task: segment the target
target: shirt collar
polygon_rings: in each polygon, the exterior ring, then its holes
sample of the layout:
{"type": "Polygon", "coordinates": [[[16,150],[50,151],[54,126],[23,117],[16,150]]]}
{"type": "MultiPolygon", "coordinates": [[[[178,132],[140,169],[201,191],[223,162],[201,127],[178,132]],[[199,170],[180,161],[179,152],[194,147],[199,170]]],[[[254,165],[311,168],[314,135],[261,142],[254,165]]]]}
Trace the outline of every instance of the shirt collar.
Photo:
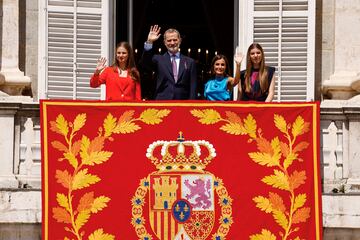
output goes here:
{"type": "MultiPolygon", "coordinates": [[[[180,52],[179,51],[175,54],[176,58],[180,58],[180,52]]],[[[169,52],[168,53],[170,56],[171,58],[174,54],[169,52]]]]}

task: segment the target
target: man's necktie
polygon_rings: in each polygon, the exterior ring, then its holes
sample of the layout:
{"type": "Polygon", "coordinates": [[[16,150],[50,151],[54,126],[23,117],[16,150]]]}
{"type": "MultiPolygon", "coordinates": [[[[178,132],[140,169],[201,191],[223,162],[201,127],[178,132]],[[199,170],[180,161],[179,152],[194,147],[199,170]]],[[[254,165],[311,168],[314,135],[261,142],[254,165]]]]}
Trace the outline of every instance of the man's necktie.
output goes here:
{"type": "Polygon", "coordinates": [[[171,60],[172,65],[172,69],[175,81],[176,83],[178,79],[176,78],[178,78],[177,67],[176,61],[175,58],[176,60],[176,55],[172,55],[171,60]]]}

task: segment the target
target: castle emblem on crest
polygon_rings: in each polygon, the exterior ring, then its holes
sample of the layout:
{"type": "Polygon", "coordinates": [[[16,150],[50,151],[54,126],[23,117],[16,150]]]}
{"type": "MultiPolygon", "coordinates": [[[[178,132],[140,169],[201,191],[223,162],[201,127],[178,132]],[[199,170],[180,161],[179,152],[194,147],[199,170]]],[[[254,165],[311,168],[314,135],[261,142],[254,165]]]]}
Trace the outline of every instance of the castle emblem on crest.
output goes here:
{"type": "Polygon", "coordinates": [[[212,144],[205,140],[189,141],[185,141],[181,131],[176,141],[156,141],[149,145],[146,156],[155,166],[157,171],[149,174],[146,178],[142,179],[132,199],[132,224],[139,239],[144,240],[158,239],[163,240],[203,240],[207,239],[220,240],[224,239],[228,233],[233,222],[232,217],[232,201],[221,179],[216,177],[211,173],[205,170],[206,166],[216,157],[215,149],[212,144]]]}

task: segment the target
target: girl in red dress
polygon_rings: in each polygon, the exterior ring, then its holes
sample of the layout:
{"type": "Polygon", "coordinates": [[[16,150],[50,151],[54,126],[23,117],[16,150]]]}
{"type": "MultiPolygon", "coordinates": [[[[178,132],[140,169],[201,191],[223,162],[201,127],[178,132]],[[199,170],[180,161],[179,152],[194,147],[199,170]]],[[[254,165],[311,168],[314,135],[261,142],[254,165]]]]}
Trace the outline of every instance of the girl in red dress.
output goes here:
{"type": "Polygon", "coordinates": [[[94,88],[98,87],[102,84],[106,84],[106,100],[126,101],[141,100],[140,75],[135,65],[134,54],[132,49],[129,43],[125,42],[120,42],[116,47],[114,64],[113,62],[112,66],[106,67],[106,58],[102,57],[97,60],[97,65],[95,71],[90,80],[90,86],[94,88]]]}

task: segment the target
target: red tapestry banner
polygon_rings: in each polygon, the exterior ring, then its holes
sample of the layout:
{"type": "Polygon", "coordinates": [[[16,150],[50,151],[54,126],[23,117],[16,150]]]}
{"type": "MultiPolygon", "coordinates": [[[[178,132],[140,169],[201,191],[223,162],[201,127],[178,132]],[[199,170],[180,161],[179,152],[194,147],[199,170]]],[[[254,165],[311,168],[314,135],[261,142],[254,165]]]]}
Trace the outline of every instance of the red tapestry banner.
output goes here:
{"type": "Polygon", "coordinates": [[[116,239],[137,240],[206,240],[240,240],[244,239],[257,240],[322,240],[321,196],[319,162],[319,103],[262,103],[182,101],[178,102],[119,102],[57,101],[43,100],[41,104],[42,155],[42,210],[42,238],[46,240],[111,240],[116,239]]]}

